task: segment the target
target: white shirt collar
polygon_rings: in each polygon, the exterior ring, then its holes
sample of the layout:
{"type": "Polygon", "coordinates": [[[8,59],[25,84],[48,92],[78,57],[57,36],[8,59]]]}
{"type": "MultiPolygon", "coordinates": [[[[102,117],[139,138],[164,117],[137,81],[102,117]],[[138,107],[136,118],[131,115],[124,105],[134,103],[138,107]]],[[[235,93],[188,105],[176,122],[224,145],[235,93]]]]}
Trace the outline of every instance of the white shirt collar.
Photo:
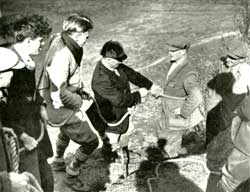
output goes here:
{"type": "Polygon", "coordinates": [[[34,62],[25,48],[20,44],[17,44],[13,45],[14,48],[18,53],[23,61],[19,61],[22,62],[25,64],[26,68],[30,70],[34,70],[35,66],[35,62],[34,62]]]}

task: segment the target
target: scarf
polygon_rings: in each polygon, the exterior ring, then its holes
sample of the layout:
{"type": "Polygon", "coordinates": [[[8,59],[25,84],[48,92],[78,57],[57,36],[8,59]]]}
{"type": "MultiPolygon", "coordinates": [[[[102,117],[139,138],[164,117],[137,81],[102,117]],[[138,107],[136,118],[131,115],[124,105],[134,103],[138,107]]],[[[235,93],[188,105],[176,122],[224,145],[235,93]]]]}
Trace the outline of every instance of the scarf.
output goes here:
{"type": "Polygon", "coordinates": [[[75,41],[64,32],[63,33],[62,31],[61,36],[63,42],[69,49],[73,55],[78,66],[80,66],[83,54],[83,48],[78,45],[75,41]]]}
{"type": "Polygon", "coordinates": [[[113,67],[113,65],[117,65],[118,68],[118,65],[122,62],[117,61],[116,59],[110,58],[102,58],[101,63],[102,61],[102,63],[108,70],[113,71],[117,76],[121,76],[120,75],[117,69],[115,68],[111,68],[110,65],[110,63],[113,67]]]}

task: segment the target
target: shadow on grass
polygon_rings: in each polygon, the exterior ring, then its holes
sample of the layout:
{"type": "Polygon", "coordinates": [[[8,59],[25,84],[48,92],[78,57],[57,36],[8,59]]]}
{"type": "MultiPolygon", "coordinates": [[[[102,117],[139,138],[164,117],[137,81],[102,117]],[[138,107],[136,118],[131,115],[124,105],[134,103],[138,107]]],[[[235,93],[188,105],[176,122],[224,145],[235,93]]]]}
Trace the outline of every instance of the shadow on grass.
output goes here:
{"type": "Polygon", "coordinates": [[[142,161],[140,164],[138,171],[136,173],[136,187],[138,192],[143,192],[150,191],[149,188],[152,187],[152,191],[155,192],[183,192],[181,191],[190,192],[202,192],[202,190],[191,181],[180,174],[180,169],[178,165],[174,163],[169,162],[167,163],[162,163],[158,169],[159,177],[154,179],[150,181],[150,186],[148,184],[148,179],[151,178],[156,177],[156,173],[155,172],[156,166],[160,163],[165,159],[164,154],[158,147],[149,147],[146,149],[147,159],[149,160],[142,161]]]}
{"type": "MultiPolygon", "coordinates": [[[[102,149],[98,149],[93,153],[85,163],[81,165],[80,171],[80,175],[76,177],[69,177],[64,173],[56,173],[55,176],[57,187],[56,187],[58,191],[71,192],[75,191],[90,192],[96,192],[105,191],[106,189],[106,184],[110,183],[110,165],[112,161],[111,159],[111,155],[105,153],[107,152],[102,149]]],[[[69,159],[66,161],[68,162],[71,160],[69,159]]]]}

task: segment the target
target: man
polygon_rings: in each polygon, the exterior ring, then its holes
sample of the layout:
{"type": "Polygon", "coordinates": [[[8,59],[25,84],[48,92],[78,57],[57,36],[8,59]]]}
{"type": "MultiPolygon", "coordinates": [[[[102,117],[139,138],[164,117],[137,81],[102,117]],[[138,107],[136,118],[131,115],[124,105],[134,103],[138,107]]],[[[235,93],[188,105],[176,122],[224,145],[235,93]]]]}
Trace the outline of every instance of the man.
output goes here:
{"type": "MultiPolygon", "coordinates": [[[[231,87],[231,94],[223,95],[221,101],[229,110],[225,111],[224,108],[221,108],[222,114],[231,118],[225,120],[229,121],[227,129],[230,128],[232,144],[229,144],[232,145],[232,149],[225,155],[224,155],[227,160],[223,160],[224,165],[221,170],[222,174],[221,178],[217,178],[213,175],[211,175],[208,184],[207,191],[224,192],[231,192],[235,190],[240,184],[244,182],[250,178],[250,146],[249,142],[250,134],[250,128],[249,124],[250,116],[249,117],[250,111],[249,112],[250,102],[249,95],[250,77],[249,79],[250,67],[248,63],[247,63],[249,56],[250,51],[246,43],[237,40],[233,40],[227,44],[227,48],[225,54],[227,58],[227,62],[231,69],[230,72],[234,77],[234,81],[231,87]],[[226,114],[228,111],[233,114],[231,115],[226,114]]],[[[246,189],[244,190],[249,190],[249,186],[245,185],[246,189]]],[[[219,149],[215,152],[221,151],[220,152],[224,149],[219,149]]],[[[218,139],[219,134],[214,140],[218,139]]],[[[209,155],[208,152],[208,156],[212,157],[213,155],[209,155]]],[[[227,143],[223,145],[228,145],[227,143]]]]}
{"type": "Polygon", "coordinates": [[[63,32],[54,37],[52,41],[46,56],[45,62],[48,81],[44,85],[44,97],[47,103],[47,110],[50,125],[60,127],[60,132],[56,144],[56,152],[53,164],[53,169],[56,171],[60,171],[65,170],[64,153],[71,139],[72,140],[80,145],[76,152],[72,161],[66,168],[67,175],[74,178],[80,174],[80,165],[84,163],[92,152],[97,148],[99,143],[98,138],[98,134],[92,124],[95,122],[90,114],[93,107],[92,100],[88,100],[87,94],[82,94],[81,71],[82,66],[81,64],[83,53],[83,48],[89,36],[90,31],[93,29],[93,24],[90,18],[86,16],[78,14],[71,14],[63,23],[63,32]]]}
{"type": "Polygon", "coordinates": [[[210,79],[207,85],[206,109],[208,113],[207,115],[206,128],[206,144],[207,146],[218,133],[223,130],[231,126],[226,124],[231,122],[233,113],[232,113],[242,100],[244,93],[241,98],[232,93],[232,87],[235,81],[236,76],[238,76],[239,70],[243,70],[242,68],[246,62],[249,53],[249,49],[247,44],[241,41],[234,39],[235,40],[228,41],[223,49],[221,50],[222,54],[220,62],[216,62],[211,65],[208,69],[208,75],[210,79]]]}
{"type": "MultiPolygon", "coordinates": [[[[6,89],[9,85],[13,74],[12,70],[22,68],[25,66],[21,63],[18,63],[18,58],[14,52],[8,49],[0,48],[0,56],[1,60],[0,71],[0,163],[1,161],[0,168],[0,192],[14,192],[12,191],[20,192],[27,192],[31,189],[28,176],[24,173],[20,174],[16,173],[13,169],[14,169],[13,164],[10,158],[10,152],[7,143],[5,135],[6,133],[10,133],[13,137],[15,135],[12,129],[7,128],[2,126],[2,119],[6,114],[6,89]]],[[[35,191],[37,190],[32,190],[35,191]]]]}
{"type": "Polygon", "coordinates": [[[40,15],[31,14],[33,15],[23,15],[14,22],[14,28],[13,26],[15,43],[9,48],[15,52],[15,53],[18,58],[18,62],[24,65],[23,69],[15,70],[9,86],[8,88],[7,117],[4,123],[9,127],[13,128],[18,138],[21,147],[25,147],[26,151],[20,153],[19,171],[21,172],[28,171],[34,175],[41,185],[44,191],[50,192],[54,191],[54,184],[52,171],[47,161],[47,159],[53,155],[52,147],[49,138],[46,127],[47,121],[47,116],[45,108],[46,106],[43,99],[38,92],[36,85],[35,74],[36,64],[32,58],[35,55],[39,55],[42,47],[44,43],[44,39],[48,37],[52,29],[47,19],[40,15]],[[42,138],[40,133],[44,133],[42,138]],[[41,137],[40,141],[36,140],[41,137]]]}
{"type": "MultiPolygon", "coordinates": [[[[227,160],[222,169],[222,175],[219,181],[217,186],[220,192],[232,192],[242,183],[250,179],[250,145],[249,141],[250,137],[250,113],[249,109],[250,105],[250,99],[249,94],[241,104],[237,111],[237,116],[233,118],[232,125],[232,132],[235,134],[232,134],[233,148],[232,152],[228,156],[227,160]]],[[[249,184],[245,183],[245,187],[248,192],[249,189],[249,184]]]]}
{"type": "MultiPolygon", "coordinates": [[[[101,114],[108,123],[116,123],[120,121],[128,111],[128,108],[131,108],[137,104],[141,103],[150,90],[152,94],[157,96],[162,93],[162,89],[151,81],[139,73],[122,63],[128,58],[120,42],[110,40],[103,45],[101,52],[102,59],[98,62],[95,68],[92,79],[92,89],[93,89],[96,101],[97,102],[101,112],[101,114]],[[139,87],[138,91],[131,92],[129,83],[133,83],[135,85],[139,87]]],[[[125,119],[116,126],[107,126],[106,132],[110,140],[113,150],[124,147],[128,146],[129,138],[133,130],[133,125],[128,115],[125,119]]]]}
{"type": "Polygon", "coordinates": [[[213,106],[207,114],[206,129],[206,135],[207,165],[210,170],[216,171],[220,171],[228,155],[231,151],[233,147],[232,140],[230,136],[231,132],[232,120],[236,116],[235,111],[240,104],[244,99],[246,94],[235,94],[233,91],[233,86],[237,81],[239,74],[245,71],[245,66],[249,66],[247,62],[249,53],[249,49],[247,44],[241,41],[235,39],[227,42],[223,50],[224,63],[222,63],[218,66],[216,65],[212,67],[213,69],[218,68],[225,68],[221,71],[217,70],[216,69],[214,74],[218,73],[213,79],[209,81],[207,85],[209,90],[210,94],[207,100],[207,106],[213,106]],[[213,98],[220,98],[216,99],[213,98]]]}
{"type": "Polygon", "coordinates": [[[203,98],[200,87],[199,82],[199,75],[194,64],[190,63],[188,60],[188,52],[190,45],[183,40],[179,40],[168,43],[169,49],[170,61],[165,82],[164,89],[164,93],[166,96],[166,98],[162,98],[162,110],[160,122],[160,134],[162,138],[167,140],[167,143],[164,149],[168,157],[173,158],[187,153],[186,148],[181,148],[182,138],[183,134],[188,130],[193,127],[200,123],[204,119],[203,112],[203,98]]]}

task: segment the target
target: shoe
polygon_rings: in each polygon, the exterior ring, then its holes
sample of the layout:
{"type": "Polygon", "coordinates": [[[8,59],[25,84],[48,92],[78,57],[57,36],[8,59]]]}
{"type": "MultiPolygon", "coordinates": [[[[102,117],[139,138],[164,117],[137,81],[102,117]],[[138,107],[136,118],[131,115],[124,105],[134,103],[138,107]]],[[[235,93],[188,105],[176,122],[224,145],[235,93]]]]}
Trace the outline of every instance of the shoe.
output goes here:
{"type": "Polygon", "coordinates": [[[52,163],[51,166],[52,170],[55,172],[65,172],[66,170],[66,166],[65,162],[63,158],[55,158],[52,163]]]}
{"type": "Polygon", "coordinates": [[[78,176],[80,173],[80,169],[79,171],[80,168],[79,167],[77,168],[70,165],[69,165],[66,167],[66,171],[67,175],[74,177],[74,176],[78,176]]]}

